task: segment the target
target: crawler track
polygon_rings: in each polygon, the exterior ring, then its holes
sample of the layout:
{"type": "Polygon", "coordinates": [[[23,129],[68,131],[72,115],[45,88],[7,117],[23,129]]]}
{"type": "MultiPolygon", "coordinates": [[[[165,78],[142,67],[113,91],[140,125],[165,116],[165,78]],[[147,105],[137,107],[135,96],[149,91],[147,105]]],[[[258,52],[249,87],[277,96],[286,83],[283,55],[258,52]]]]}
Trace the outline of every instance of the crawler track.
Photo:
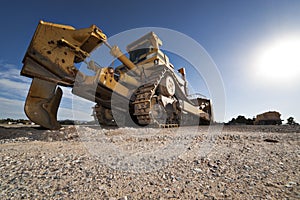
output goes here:
{"type": "MultiPolygon", "coordinates": [[[[168,128],[173,127],[179,127],[179,122],[173,119],[165,113],[168,116],[164,116],[156,117],[154,116],[156,111],[153,108],[160,105],[158,95],[157,97],[156,92],[160,83],[166,74],[171,74],[168,69],[164,68],[160,68],[154,72],[148,77],[145,80],[145,84],[138,88],[135,101],[133,102],[134,106],[134,114],[137,118],[139,125],[148,125],[150,124],[156,127],[168,128]]],[[[161,108],[164,109],[166,108],[161,108]]]]}

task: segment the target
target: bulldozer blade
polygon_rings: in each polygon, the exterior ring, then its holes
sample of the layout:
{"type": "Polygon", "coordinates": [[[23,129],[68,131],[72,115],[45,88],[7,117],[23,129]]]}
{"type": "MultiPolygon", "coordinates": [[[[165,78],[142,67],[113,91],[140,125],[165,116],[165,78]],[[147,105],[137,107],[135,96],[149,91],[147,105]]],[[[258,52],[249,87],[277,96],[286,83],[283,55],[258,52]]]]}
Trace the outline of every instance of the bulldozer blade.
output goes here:
{"type": "Polygon", "coordinates": [[[57,113],[58,109],[61,99],[63,93],[60,87],[57,87],[56,83],[50,82],[36,78],[34,78],[31,84],[30,89],[28,95],[26,99],[25,108],[25,112],[28,118],[33,122],[40,125],[45,128],[53,130],[57,130],[61,127],[57,119],[57,113]]]}

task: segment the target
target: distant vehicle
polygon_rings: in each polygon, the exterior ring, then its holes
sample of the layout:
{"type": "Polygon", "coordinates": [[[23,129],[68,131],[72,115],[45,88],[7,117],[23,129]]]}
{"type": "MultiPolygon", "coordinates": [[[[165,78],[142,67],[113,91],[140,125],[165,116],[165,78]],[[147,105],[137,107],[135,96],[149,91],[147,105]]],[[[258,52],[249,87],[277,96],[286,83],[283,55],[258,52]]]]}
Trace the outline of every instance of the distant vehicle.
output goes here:
{"type": "Polygon", "coordinates": [[[275,111],[270,111],[268,112],[267,112],[257,115],[255,121],[254,120],[254,125],[281,125],[282,123],[282,121],[280,117],[282,115],[279,112],[275,111]]]}

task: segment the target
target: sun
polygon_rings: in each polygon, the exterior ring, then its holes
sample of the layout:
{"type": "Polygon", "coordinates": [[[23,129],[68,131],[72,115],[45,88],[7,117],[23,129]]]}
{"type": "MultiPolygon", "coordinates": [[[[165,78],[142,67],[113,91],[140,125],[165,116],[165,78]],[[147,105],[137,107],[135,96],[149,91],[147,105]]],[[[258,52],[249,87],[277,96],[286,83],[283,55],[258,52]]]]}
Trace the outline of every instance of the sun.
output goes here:
{"type": "Polygon", "coordinates": [[[256,73],[263,81],[280,82],[291,82],[298,81],[299,83],[300,77],[300,37],[289,37],[285,38],[281,38],[272,42],[269,44],[264,46],[258,53],[255,66],[256,68],[256,73]]]}

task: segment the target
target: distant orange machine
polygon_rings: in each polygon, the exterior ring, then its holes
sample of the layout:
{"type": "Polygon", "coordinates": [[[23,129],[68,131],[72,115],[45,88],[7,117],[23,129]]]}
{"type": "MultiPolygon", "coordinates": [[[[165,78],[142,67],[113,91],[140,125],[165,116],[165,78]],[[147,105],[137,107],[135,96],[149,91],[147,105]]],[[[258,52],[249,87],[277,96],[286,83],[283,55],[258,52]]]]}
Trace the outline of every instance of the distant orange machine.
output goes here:
{"type": "Polygon", "coordinates": [[[267,112],[257,115],[255,121],[254,120],[254,125],[278,125],[282,124],[282,121],[280,117],[282,115],[279,112],[275,111],[270,111],[268,112],[267,112]]]}

